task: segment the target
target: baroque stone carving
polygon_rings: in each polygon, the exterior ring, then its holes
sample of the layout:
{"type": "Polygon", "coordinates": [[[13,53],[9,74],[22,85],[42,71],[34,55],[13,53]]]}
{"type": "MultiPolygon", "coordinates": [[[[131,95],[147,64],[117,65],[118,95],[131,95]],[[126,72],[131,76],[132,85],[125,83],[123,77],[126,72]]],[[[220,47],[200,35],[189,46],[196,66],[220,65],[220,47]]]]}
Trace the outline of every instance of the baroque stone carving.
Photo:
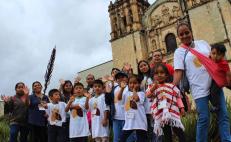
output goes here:
{"type": "Polygon", "coordinates": [[[154,30],[152,30],[148,32],[149,37],[151,38],[155,37],[156,34],[154,30]]]}
{"type": "Polygon", "coordinates": [[[117,16],[117,20],[118,18],[117,23],[117,28],[118,26],[117,30],[118,36],[119,36],[124,33],[126,32],[126,23],[125,16],[123,12],[124,11],[120,11],[119,15],[118,13],[117,16]]]}
{"type": "Polygon", "coordinates": [[[164,25],[170,24],[169,23],[170,19],[170,15],[171,16],[169,12],[169,8],[164,5],[163,5],[161,10],[162,14],[162,21],[164,25]]]}
{"type": "Polygon", "coordinates": [[[160,25],[162,21],[161,22],[161,17],[159,15],[155,15],[155,16],[151,18],[151,25],[154,27],[156,27],[160,25]]]}
{"type": "Polygon", "coordinates": [[[173,6],[173,7],[172,11],[173,15],[172,14],[173,18],[177,18],[180,17],[180,10],[179,6],[173,6]]]}
{"type": "Polygon", "coordinates": [[[140,23],[142,21],[143,11],[141,7],[139,10],[139,17],[140,23]]]}
{"type": "Polygon", "coordinates": [[[151,39],[151,45],[153,50],[157,48],[156,41],[155,39],[151,39]]]}
{"type": "Polygon", "coordinates": [[[129,8],[128,12],[128,16],[127,14],[126,19],[128,25],[131,25],[133,21],[133,18],[131,10],[129,8]]]}
{"type": "Polygon", "coordinates": [[[197,1],[198,0],[187,0],[187,3],[189,7],[187,8],[190,8],[196,6],[198,4],[197,1]]]}

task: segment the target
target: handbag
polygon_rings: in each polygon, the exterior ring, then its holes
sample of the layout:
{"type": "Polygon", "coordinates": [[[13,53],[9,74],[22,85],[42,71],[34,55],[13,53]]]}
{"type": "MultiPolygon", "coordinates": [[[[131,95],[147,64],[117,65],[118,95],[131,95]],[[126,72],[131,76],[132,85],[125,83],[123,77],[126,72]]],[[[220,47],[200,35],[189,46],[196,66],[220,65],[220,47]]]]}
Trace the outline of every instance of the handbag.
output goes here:
{"type": "Polygon", "coordinates": [[[182,74],[182,78],[179,85],[179,88],[181,92],[182,97],[182,101],[184,105],[185,112],[187,112],[191,110],[191,105],[189,101],[189,97],[185,94],[187,93],[190,93],[190,87],[188,79],[186,75],[186,66],[185,61],[187,53],[188,55],[189,49],[191,47],[188,47],[185,52],[183,62],[184,66],[184,70],[182,74]]]}
{"type": "Polygon", "coordinates": [[[183,70],[182,78],[179,85],[179,90],[180,88],[181,92],[185,93],[185,92],[189,93],[190,91],[189,92],[190,88],[190,87],[188,79],[186,75],[186,69],[185,60],[186,56],[189,51],[189,48],[187,48],[187,50],[185,52],[183,61],[184,67],[184,72],[183,70]]]}

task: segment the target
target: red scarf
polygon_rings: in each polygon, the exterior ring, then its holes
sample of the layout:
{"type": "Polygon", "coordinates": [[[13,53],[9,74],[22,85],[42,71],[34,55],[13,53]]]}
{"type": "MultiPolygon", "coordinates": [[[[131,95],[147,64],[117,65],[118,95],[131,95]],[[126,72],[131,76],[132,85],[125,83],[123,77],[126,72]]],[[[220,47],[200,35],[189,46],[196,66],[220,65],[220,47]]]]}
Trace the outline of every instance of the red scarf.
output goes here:
{"type": "Polygon", "coordinates": [[[218,64],[213,61],[209,58],[202,54],[192,48],[191,48],[186,45],[182,44],[181,47],[187,49],[189,48],[189,51],[199,59],[199,60],[204,66],[207,70],[209,74],[217,84],[219,87],[223,87],[227,85],[226,74],[225,75],[221,68],[219,68],[218,64]]]}

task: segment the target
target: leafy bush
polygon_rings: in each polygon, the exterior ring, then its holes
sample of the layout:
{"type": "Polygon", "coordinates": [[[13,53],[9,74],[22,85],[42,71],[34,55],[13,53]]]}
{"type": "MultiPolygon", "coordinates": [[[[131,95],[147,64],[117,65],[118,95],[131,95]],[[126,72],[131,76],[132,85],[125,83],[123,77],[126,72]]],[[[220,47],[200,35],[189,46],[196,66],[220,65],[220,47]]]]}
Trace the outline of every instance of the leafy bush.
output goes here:
{"type": "Polygon", "coordinates": [[[8,142],[9,140],[9,136],[10,132],[9,127],[9,123],[7,117],[1,117],[0,120],[0,140],[3,142],[8,142]]]}
{"type": "Polygon", "coordinates": [[[197,115],[195,111],[191,111],[191,112],[187,114],[187,115],[182,118],[182,122],[185,128],[185,133],[186,141],[196,141],[196,127],[197,119],[197,115]]]}
{"type": "MultiPolygon", "coordinates": [[[[195,110],[189,113],[185,116],[182,118],[182,122],[185,128],[185,132],[186,140],[187,142],[196,141],[196,132],[197,114],[195,110]]],[[[208,138],[209,138],[209,142],[216,142],[220,141],[219,133],[219,129],[217,119],[217,117],[215,113],[211,113],[210,116],[210,122],[208,138]]],[[[230,123],[231,125],[231,106],[230,101],[226,101],[228,113],[229,115],[230,123]]]]}
{"type": "MultiPolygon", "coordinates": [[[[186,140],[188,142],[192,142],[196,141],[196,130],[197,114],[195,110],[190,111],[192,112],[185,114],[187,115],[182,118],[182,122],[185,128],[185,132],[186,140]]],[[[220,141],[219,135],[219,131],[217,123],[216,116],[213,112],[211,115],[210,113],[210,122],[209,133],[208,138],[209,136],[209,142],[216,142],[220,141]]],[[[1,142],[8,142],[9,140],[9,132],[10,134],[9,126],[9,122],[6,116],[4,117],[0,117],[0,138],[1,142]]],[[[227,108],[230,120],[230,124],[231,122],[231,104],[228,100],[227,103],[227,108]]],[[[111,131],[110,140],[112,140],[112,133],[111,131]]],[[[175,139],[176,142],[179,141],[175,139]]]]}

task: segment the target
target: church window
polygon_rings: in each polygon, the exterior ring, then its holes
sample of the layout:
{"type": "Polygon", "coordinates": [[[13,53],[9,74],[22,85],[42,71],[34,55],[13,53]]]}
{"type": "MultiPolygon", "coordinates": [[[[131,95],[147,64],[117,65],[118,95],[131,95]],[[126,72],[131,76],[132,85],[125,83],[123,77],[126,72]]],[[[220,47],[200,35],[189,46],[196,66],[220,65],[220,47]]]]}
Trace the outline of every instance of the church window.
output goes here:
{"type": "Polygon", "coordinates": [[[166,47],[167,51],[167,53],[172,53],[176,50],[177,46],[176,38],[174,34],[172,33],[170,33],[166,35],[165,40],[166,47]]]}

